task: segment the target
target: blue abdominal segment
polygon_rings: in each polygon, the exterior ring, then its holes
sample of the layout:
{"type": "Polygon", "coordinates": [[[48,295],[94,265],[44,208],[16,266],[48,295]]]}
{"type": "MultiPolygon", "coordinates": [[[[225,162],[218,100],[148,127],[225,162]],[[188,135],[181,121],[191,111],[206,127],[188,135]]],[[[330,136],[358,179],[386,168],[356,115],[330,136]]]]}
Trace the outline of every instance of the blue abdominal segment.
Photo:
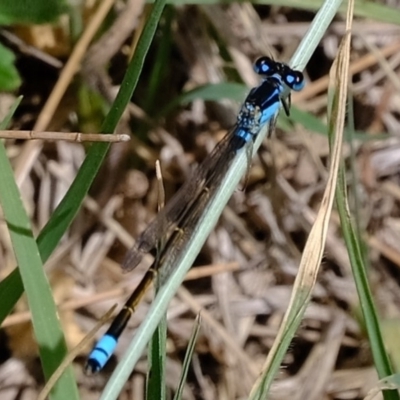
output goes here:
{"type": "Polygon", "coordinates": [[[86,370],[92,373],[97,373],[104,368],[105,365],[112,355],[116,347],[117,343],[117,338],[109,334],[105,334],[96,344],[89,356],[87,360],[86,370]]]}

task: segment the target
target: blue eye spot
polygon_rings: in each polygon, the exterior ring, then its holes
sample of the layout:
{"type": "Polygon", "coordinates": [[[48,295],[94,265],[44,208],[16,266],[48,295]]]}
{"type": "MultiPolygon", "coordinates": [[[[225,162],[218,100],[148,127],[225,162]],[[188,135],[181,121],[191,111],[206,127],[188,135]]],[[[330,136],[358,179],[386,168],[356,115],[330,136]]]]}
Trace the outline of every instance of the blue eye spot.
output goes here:
{"type": "Polygon", "coordinates": [[[268,57],[264,56],[256,60],[253,66],[255,72],[260,75],[264,75],[268,77],[275,73],[277,70],[277,63],[268,57]]]}
{"type": "Polygon", "coordinates": [[[292,76],[290,75],[289,74],[286,78],[287,83],[292,84],[295,80],[296,79],[292,76]]]}
{"type": "Polygon", "coordinates": [[[290,88],[295,91],[299,91],[302,90],[305,84],[304,82],[304,78],[303,74],[299,71],[292,70],[288,71],[284,74],[283,78],[286,85],[290,88]]]}

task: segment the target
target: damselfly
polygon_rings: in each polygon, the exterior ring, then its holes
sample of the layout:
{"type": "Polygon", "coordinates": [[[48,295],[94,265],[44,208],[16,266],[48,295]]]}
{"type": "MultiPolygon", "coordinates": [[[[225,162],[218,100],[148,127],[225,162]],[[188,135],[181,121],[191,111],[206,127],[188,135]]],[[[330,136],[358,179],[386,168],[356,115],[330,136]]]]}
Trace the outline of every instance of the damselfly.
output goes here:
{"type": "Polygon", "coordinates": [[[244,148],[250,157],[253,142],[263,125],[273,118],[282,103],[285,113],[289,113],[290,103],[284,99],[285,92],[291,90],[300,91],[304,85],[303,73],[292,69],[285,64],[276,62],[267,57],[261,57],[254,63],[254,69],[263,79],[259,85],[251,90],[244,102],[239,112],[236,124],[197,168],[189,178],[139,237],[134,247],[129,250],[122,266],[124,270],[131,270],[139,264],[143,255],[157,248],[160,243],[165,243],[159,251],[158,257],[145,275],[137,288],[132,294],[105,334],[96,345],[89,356],[86,367],[86,371],[92,373],[100,371],[112,354],[120,337],[136,307],[153,280],[156,272],[160,269],[164,280],[169,275],[169,271],[162,271],[163,259],[177,253],[186,239],[194,229],[205,206],[220,182],[231,162],[239,151],[244,148]]]}

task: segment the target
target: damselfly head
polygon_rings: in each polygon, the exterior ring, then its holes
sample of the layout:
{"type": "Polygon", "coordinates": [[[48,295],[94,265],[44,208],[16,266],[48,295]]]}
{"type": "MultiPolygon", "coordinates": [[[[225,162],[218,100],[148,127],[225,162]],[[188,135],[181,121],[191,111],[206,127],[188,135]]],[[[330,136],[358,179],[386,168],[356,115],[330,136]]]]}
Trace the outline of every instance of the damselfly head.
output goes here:
{"type": "Polygon", "coordinates": [[[302,90],[304,86],[304,77],[302,73],[289,67],[286,63],[277,62],[266,56],[262,56],[256,60],[253,67],[255,72],[265,78],[269,78],[274,77],[278,79],[288,86],[291,90],[298,91],[302,90]]]}

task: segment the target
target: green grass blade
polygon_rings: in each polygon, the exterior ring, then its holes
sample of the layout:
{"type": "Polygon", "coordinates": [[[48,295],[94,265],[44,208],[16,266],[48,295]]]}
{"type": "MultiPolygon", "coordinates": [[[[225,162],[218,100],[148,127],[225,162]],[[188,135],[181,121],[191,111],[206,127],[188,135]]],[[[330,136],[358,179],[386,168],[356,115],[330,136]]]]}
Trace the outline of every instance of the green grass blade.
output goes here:
{"type": "Polygon", "coordinates": [[[183,398],[183,392],[189,369],[191,360],[193,356],[195,349],[201,325],[201,315],[199,314],[196,318],[188,345],[187,349],[183,363],[183,369],[181,374],[181,378],[176,392],[173,400],[179,400],[183,398]]]}
{"type": "Polygon", "coordinates": [[[152,61],[152,65],[149,68],[150,76],[144,96],[143,107],[147,114],[153,116],[158,115],[160,109],[164,104],[164,100],[160,97],[160,93],[164,92],[166,82],[168,82],[173,72],[169,68],[169,66],[173,65],[172,59],[173,39],[173,24],[175,20],[176,9],[172,6],[170,6],[165,9],[163,16],[163,21],[161,25],[159,34],[161,39],[157,46],[157,51],[152,61]]]}
{"type": "MultiPolygon", "coordinates": [[[[36,241],[32,231],[29,218],[24,209],[19,191],[15,181],[13,172],[7,156],[4,144],[0,141],[0,179],[2,183],[0,187],[0,202],[9,231],[19,269],[22,282],[18,282],[17,276],[6,281],[8,289],[13,288],[18,284],[24,284],[32,317],[33,326],[45,377],[47,379],[51,376],[67,353],[67,348],[63,333],[57,314],[57,310],[47,278],[45,274],[36,241]]],[[[51,394],[52,399],[78,399],[78,391],[71,366],[65,372],[55,386],[51,394]]],[[[2,301],[8,300],[2,297],[2,301]]]]}
{"type": "MultiPolygon", "coordinates": [[[[121,86],[121,93],[125,82],[135,80],[135,84],[131,91],[135,88],[139,74],[143,66],[145,57],[149,48],[165,5],[165,0],[157,0],[155,2],[141,36],[138,43],[136,51],[121,86]]],[[[104,391],[101,398],[109,400],[112,399],[117,398],[122,387],[125,381],[123,375],[122,377],[117,374],[113,374],[104,391]]],[[[128,93],[125,89],[125,96],[118,96],[109,115],[120,117],[127,103],[130,99],[132,93],[128,93]],[[126,102],[122,102],[124,98],[126,102]]],[[[154,332],[154,328],[151,332],[151,336],[154,332]]],[[[159,322],[162,316],[158,320],[159,322]]]]}
{"type": "Polygon", "coordinates": [[[21,84],[21,79],[17,70],[15,66],[15,56],[13,52],[12,52],[0,43],[0,91],[12,91],[17,89],[21,84]]]}
{"type": "MultiPolygon", "coordinates": [[[[292,129],[290,122],[298,123],[307,130],[328,137],[328,126],[318,118],[308,112],[301,110],[294,106],[291,109],[290,116],[280,115],[277,126],[287,131],[292,129]]],[[[349,142],[356,140],[362,142],[364,142],[388,139],[389,135],[384,133],[371,135],[366,132],[345,129],[345,140],[349,142]]]]}
{"type": "MultiPolygon", "coordinates": [[[[153,400],[162,400],[166,399],[166,357],[167,351],[166,347],[167,337],[167,322],[166,313],[164,315],[155,331],[150,343],[148,351],[149,357],[149,362],[146,386],[147,386],[146,399],[153,400]]],[[[156,289],[156,294],[160,286],[160,279],[156,279],[155,285],[156,289]]]]}
{"type": "Polygon", "coordinates": [[[150,343],[149,350],[149,365],[146,384],[147,386],[147,394],[146,398],[150,400],[161,400],[166,399],[166,376],[165,372],[166,364],[166,356],[167,352],[166,348],[167,328],[167,324],[166,315],[164,315],[155,331],[150,343]]]}
{"type": "MultiPolygon", "coordinates": [[[[361,247],[360,239],[357,234],[357,231],[351,220],[347,197],[345,172],[342,164],[339,171],[339,175],[338,186],[336,194],[336,201],[338,212],[340,217],[341,227],[348,253],[364,319],[370,343],[375,366],[379,377],[381,379],[393,374],[388,355],[387,355],[381,332],[378,318],[371,291],[369,285],[361,247]]],[[[385,391],[384,396],[385,400],[397,400],[400,398],[397,392],[391,391],[385,391]]]]}
{"type": "MultiPolygon", "coordinates": [[[[2,300],[2,304],[0,308],[0,322],[2,322],[6,317],[12,309],[20,297],[21,288],[23,286],[20,274],[18,273],[11,273],[4,279],[0,283],[0,297],[2,300]]],[[[0,129],[4,130],[7,128],[15,111],[22,100],[22,96],[15,101],[7,115],[4,119],[0,124],[0,129]]]]}
{"type": "Polygon", "coordinates": [[[228,82],[222,82],[224,83],[210,84],[203,85],[183,93],[172,101],[158,113],[158,117],[163,117],[180,105],[184,105],[193,101],[193,100],[200,99],[207,101],[219,101],[224,99],[228,99],[240,102],[244,99],[249,89],[243,84],[228,82]]]}
{"type": "Polygon", "coordinates": [[[22,293],[23,284],[22,281],[21,276],[18,270],[15,270],[0,282],[0,296],[2,303],[0,309],[0,321],[3,321],[9,314],[19,299],[22,293]]]}
{"type": "Polygon", "coordinates": [[[54,22],[63,13],[68,12],[68,7],[65,0],[54,0],[50,2],[46,0],[24,1],[26,0],[16,0],[12,1],[0,1],[0,25],[21,24],[40,24],[54,22]]]}

